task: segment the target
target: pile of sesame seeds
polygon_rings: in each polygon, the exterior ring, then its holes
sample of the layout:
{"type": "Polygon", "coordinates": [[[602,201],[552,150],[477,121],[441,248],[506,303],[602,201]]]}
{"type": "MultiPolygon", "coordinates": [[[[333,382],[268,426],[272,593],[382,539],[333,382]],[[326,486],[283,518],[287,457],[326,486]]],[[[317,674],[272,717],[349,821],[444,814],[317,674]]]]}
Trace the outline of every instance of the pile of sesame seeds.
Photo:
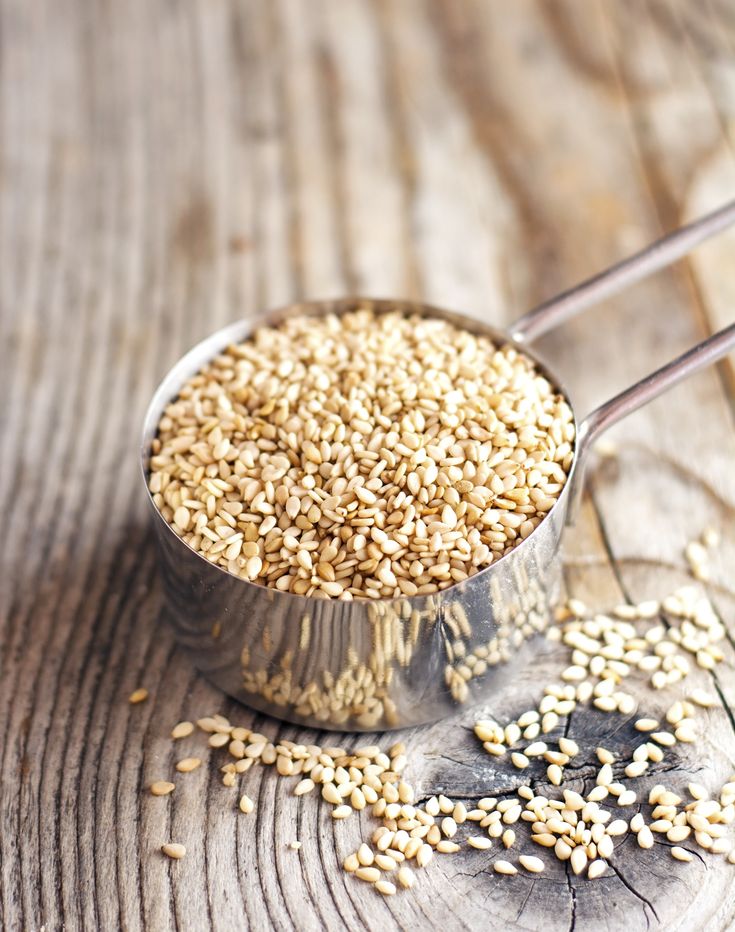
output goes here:
{"type": "MultiPolygon", "coordinates": [[[[731,834],[735,815],[735,774],[715,789],[694,781],[681,788],[661,783],[642,790],[640,783],[678,745],[698,741],[700,711],[718,705],[718,700],[700,687],[685,688],[685,681],[695,669],[709,673],[721,660],[725,629],[708,598],[697,586],[686,586],[661,600],[619,605],[608,614],[595,613],[573,598],[560,610],[548,636],[567,647],[569,663],[561,670],[560,682],[547,685],[538,704],[505,725],[487,717],[476,722],[474,732],[489,755],[533,776],[515,790],[492,793],[472,803],[437,794],[421,802],[404,773],[409,761],[402,741],[384,751],[374,744],[352,750],[272,740],[215,715],[198,720],[198,733],[207,733],[209,746],[227,753],[228,759],[221,768],[223,784],[236,789],[246,771],[259,764],[274,766],[279,776],[292,779],[295,796],[320,793],[336,823],[363,811],[378,822],[372,834],[344,859],[344,870],[386,897],[413,886],[417,875],[437,855],[451,855],[467,847],[487,854],[487,867],[500,877],[544,872],[549,857],[568,864],[573,873],[595,881],[631,854],[617,849],[631,835],[642,853],[660,843],[675,861],[688,862],[705,854],[735,860],[731,834]],[[568,734],[571,713],[586,705],[623,719],[634,738],[624,753],[617,755],[605,747],[583,748],[568,734]],[[624,679],[642,675],[656,697],[675,691],[655,715],[640,715],[634,697],[620,688],[624,679]],[[585,793],[563,786],[571,760],[593,769],[594,786],[585,793]],[[528,843],[539,847],[538,855],[528,853],[528,843]]],[[[181,722],[171,732],[175,740],[189,739],[197,730],[192,722],[181,722]]],[[[149,787],[154,796],[171,796],[175,784],[160,780],[149,787]]],[[[182,774],[201,765],[199,757],[182,757],[175,767],[182,774]]],[[[238,790],[237,806],[244,815],[253,811],[256,803],[238,790]]],[[[185,852],[183,845],[170,843],[161,848],[171,858],[181,858],[185,852]]],[[[293,840],[288,847],[299,851],[301,843],[293,840]]]]}
{"type": "Polygon", "coordinates": [[[229,347],[190,380],[163,413],[151,451],[149,487],[156,505],[177,534],[205,558],[240,577],[284,591],[322,598],[383,598],[429,594],[466,579],[498,559],[531,534],[561,494],[573,459],[574,425],[569,405],[527,356],[441,320],[394,312],[380,315],[363,308],[340,316],[292,317],[277,327],[261,328],[248,341],[229,347]]]}

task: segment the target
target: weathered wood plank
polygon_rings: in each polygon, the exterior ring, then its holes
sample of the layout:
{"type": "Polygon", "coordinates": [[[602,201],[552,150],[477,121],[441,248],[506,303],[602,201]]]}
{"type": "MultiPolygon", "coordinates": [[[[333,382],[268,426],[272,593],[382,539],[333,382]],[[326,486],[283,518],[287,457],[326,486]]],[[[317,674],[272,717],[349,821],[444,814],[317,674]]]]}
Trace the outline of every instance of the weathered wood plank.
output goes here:
{"type": "MultiPolygon", "coordinates": [[[[210,756],[166,801],[144,793],[194,741],[174,750],[167,736],[174,721],[212,711],[300,741],[318,737],[239,709],[194,673],[159,618],[160,596],[137,471],[138,430],[148,398],[161,374],[188,346],[227,321],[299,298],[354,292],[419,296],[505,325],[530,305],[642,245],[647,239],[732,197],[735,18],[726,0],[695,6],[676,0],[619,3],[381,0],[137,2],[91,6],[78,0],[32,4],[5,0],[0,9],[0,515],[5,534],[0,579],[0,925],[9,929],[373,928],[726,929],[735,917],[731,871],[719,860],[677,866],[662,845],[643,861],[634,848],[610,876],[589,884],[551,863],[543,878],[496,879],[482,851],[437,858],[412,892],[385,901],[341,871],[341,861],[373,826],[369,815],[336,826],[316,799],[296,799],[267,771],[247,776],[258,814],[240,818],[210,756]],[[156,850],[169,837],[186,839],[188,858],[171,865],[156,850]],[[151,688],[151,700],[133,709],[125,698],[140,683],[151,688]]],[[[733,360],[679,388],[616,429],[620,455],[597,465],[578,525],[566,538],[567,588],[593,605],[662,594],[687,578],[682,546],[710,523],[724,532],[709,591],[731,630],[735,611],[733,360]]],[[[703,248],[690,260],[544,339],[543,347],[583,411],[733,318],[733,237],[729,234],[703,248]]],[[[440,790],[469,799],[519,786],[520,775],[483,754],[470,732],[474,711],[409,734],[410,776],[422,798],[440,790]]],[[[682,786],[690,773],[715,786],[733,769],[735,734],[725,710],[712,709],[702,745],[667,757],[668,779],[682,786]]],[[[557,677],[563,651],[548,646],[486,710],[510,719],[538,698],[539,684],[557,677]]],[[[630,745],[632,726],[581,710],[568,727],[582,744],[630,745]]],[[[716,684],[735,707],[731,650],[716,684]]],[[[660,713],[664,699],[639,690],[641,707],[660,713]]]]}

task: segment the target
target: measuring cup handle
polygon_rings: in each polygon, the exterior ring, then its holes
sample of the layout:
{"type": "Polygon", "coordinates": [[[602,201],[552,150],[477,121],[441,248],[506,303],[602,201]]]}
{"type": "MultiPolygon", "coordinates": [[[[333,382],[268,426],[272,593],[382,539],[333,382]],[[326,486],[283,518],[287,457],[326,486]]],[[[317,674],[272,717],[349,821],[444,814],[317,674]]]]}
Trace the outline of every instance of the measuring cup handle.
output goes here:
{"type": "Polygon", "coordinates": [[[584,473],[589,453],[596,439],[607,429],[629,414],[645,405],[684,379],[719,360],[735,349],[735,322],[697,345],[685,353],[628,388],[594,410],[584,419],[578,431],[576,443],[576,464],[573,476],[568,516],[569,523],[573,523],[577,512],[584,480],[584,473]]]}
{"type": "MultiPolygon", "coordinates": [[[[683,257],[700,243],[735,224],[735,201],[730,201],[720,208],[665,236],[634,255],[532,309],[511,327],[511,337],[518,344],[529,344],[543,334],[589,307],[623,290],[627,287],[683,257]]],[[[635,384],[592,412],[582,423],[577,436],[576,466],[573,474],[568,519],[572,524],[576,515],[583,485],[586,462],[592,444],[601,433],[629,413],[643,406],[684,378],[716,361],[735,348],[735,323],[698,345],[672,362],[635,384]]]]}
{"type": "Polygon", "coordinates": [[[527,344],[573,316],[680,259],[702,242],[735,224],[735,201],[731,201],[718,209],[656,241],[641,251],[585,281],[537,306],[517,321],[510,330],[514,341],[527,344]]]}

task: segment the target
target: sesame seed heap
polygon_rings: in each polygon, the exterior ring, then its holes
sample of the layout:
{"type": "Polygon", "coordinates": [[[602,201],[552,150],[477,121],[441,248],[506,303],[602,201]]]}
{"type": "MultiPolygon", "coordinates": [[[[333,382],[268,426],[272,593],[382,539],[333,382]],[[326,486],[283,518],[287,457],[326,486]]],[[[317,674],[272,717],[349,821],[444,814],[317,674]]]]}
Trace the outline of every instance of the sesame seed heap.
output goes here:
{"type": "Polygon", "coordinates": [[[242,344],[229,347],[186,383],[177,398],[165,408],[151,452],[149,487],[156,505],[177,534],[198,553],[237,576],[283,591],[324,598],[385,598],[428,594],[465,580],[509,552],[543,520],[564,487],[573,457],[574,427],[571,408],[530,359],[510,346],[501,346],[440,319],[358,310],[340,316],[292,317],[277,327],[261,328],[242,344]]]}

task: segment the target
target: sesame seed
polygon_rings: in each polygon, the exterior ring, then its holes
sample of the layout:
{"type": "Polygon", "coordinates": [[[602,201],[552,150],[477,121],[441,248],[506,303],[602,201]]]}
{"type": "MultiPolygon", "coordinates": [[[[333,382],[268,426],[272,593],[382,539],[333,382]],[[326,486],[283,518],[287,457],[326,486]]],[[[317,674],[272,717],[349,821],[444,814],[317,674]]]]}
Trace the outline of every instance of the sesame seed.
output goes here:
{"type": "Polygon", "coordinates": [[[151,784],[150,789],[153,796],[165,796],[170,794],[175,788],[175,784],[167,781],[157,781],[151,784]]]}
{"type": "Polygon", "coordinates": [[[239,810],[245,814],[249,814],[253,811],[254,807],[254,803],[252,799],[246,795],[242,795],[239,802],[239,810]]]}
{"type": "Polygon", "coordinates": [[[674,846],[670,849],[672,857],[680,861],[689,862],[693,861],[693,856],[691,852],[686,849],[679,846],[674,846]]]}
{"type": "Polygon", "coordinates": [[[587,875],[589,879],[596,879],[604,874],[607,870],[607,865],[606,860],[598,859],[591,862],[588,869],[587,875]]]}
{"type": "Polygon", "coordinates": [[[648,718],[641,718],[634,723],[634,727],[639,731],[655,731],[659,727],[659,723],[657,720],[648,718]]]}
{"type": "Polygon", "coordinates": [[[374,860],[374,855],[368,844],[362,843],[355,854],[360,865],[365,866],[371,866],[374,860]]]}
{"type": "Polygon", "coordinates": [[[517,874],[517,868],[511,863],[509,861],[500,859],[493,863],[493,868],[496,873],[504,875],[513,875],[517,874]]]}
{"type": "Polygon", "coordinates": [[[717,700],[713,696],[702,689],[693,689],[688,697],[690,701],[703,708],[709,708],[717,704],[717,700]]]}
{"type": "Polygon", "coordinates": [[[141,703],[147,699],[149,694],[147,688],[138,688],[132,692],[128,698],[129,704],[137,704],[141,703]]]}
{"type": "Polygon", "coordinates": [[[597,786],[609,786],[613,780],[613,772],[610,764],[604,764],[599,771],[596,780],[597,786]]]}
{"type": "Polygon", "coordinates": [[[572,850],[570,862],[573,872],[578,875],[582,873],[587,866],[588,858],[585,848],[579,845],[572,850]]]}
{"type": "Polygon", "coordinates": [[[172,859],[182,859],[186,854],[186,849],[184,845],[176,843],[168,843],[161,846],[161,851],[168,857],[172,859]]]}
{"type": "Polygon", "coordinates": [[[654,741],[663,746],[670,747],[676,744],[676,740],[675,736],[668,732],[662,731],[664,732],[654,732],[651,736],[654,741]]]}
{"type": "Polygon", "coordinates": [[[425,867],[431,860],[433,856],[433,848],[428,844],[423,844],[416,856],[417,865],[420,867],[425,867]]]}
{"type": "Polygon", "coordinates": [[[379,853],[374,856],[374,862],[377,866],[379,868],[384,871],[391,871],[397,868],[397,863],[395,859],[388,855],[383,853],[379,853]]]}
{"type": "Polygon", "coordinates": [[[693,799],[700,800],[704,800],[709,798],[709,794],[705,787],[700,784],[691,781],[688,785],[688,790],[693,799]]]}
{"type": "Polygon", "coordinates": [[[201,764],[201,759],[193,757],[185,758],[176,763],[176,771],[183,773],[188,773],[198,768],[201,764]]]}
{"type": "Polygon", "coordinates": [[[183,721],[175,725],[171,733],[171,737],[176,740],[187,737],[193,733],[194,729],[194,724],[188,721],[183,721]]]}
{"type": "Polygon", "coordinates": [[[384,880],[378,880],[374,885],[376,890],[384,896],[390,896],[396,894],[396,886],[391,882],[384,880]]]}
{"type": "Polygon", "coordinates": [[[454,842],[446,839],[443,839],[436,844],[436,850],[441,853],[454,853],[460,850],[460,846],[454,842]]]}
{"type": "Polygon", "coordinates": [[[551,763],[547,769],[547,776],[549,780],[553,785],[558,786],[561,784],[563,777],[563,772],[560,766],[551,763]]]}
{"type": "Polygon", "coordinates": [[[397,878],[402,887],[409,889],[414,886],[415,878],[414,874],[407,866],[402,866],[398,871],[397,878]]]}
{"type": "Polygon", "coordinates": [[[492,841],[490,838],[483,836],[470,836],[467,840],[468,845],[479,850],[488,850],[492,845],[492,841]]]}
{"type": "Polygon", "coordinates": [[[518,859],[520,864],[527,870],[532,873],[539,873],[543,871],[545,866],[543,861],[539,857],[528,855],[521,855],[518,859]]]}
{"type": "MultiPolygon", "coordinates": [[[[346,857],[343,862],[343,868],[347,873],[356,873],[360,867],[360,863],[356,854],[352,853],[346,857]]],[[[376,870],[376,879],[381,875],[376,870]]]]}
{"type": "Polygon", "coordinates": [[[701,539],[704,546],[708,548],[715,548],[719,546],[721,538],[718,530],[713,527],[707,527],[702,533],[701,539]]]}

